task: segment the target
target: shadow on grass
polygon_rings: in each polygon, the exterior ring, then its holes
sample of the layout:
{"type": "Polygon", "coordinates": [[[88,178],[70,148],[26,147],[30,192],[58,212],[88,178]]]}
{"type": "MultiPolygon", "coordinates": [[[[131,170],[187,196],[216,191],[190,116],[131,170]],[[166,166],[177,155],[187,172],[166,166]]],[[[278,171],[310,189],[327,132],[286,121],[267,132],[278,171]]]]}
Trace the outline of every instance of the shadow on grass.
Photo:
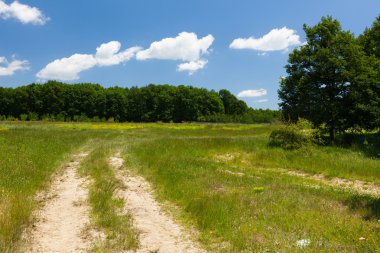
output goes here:
{"type": "Polygon", "coordinates": [[[375,219],[379,220],[380,218],[380,198],[371,197],[367,196],[354,195],[344,201],[344,204],[348,206],[351,210],[356,211],[361,214],[364,220],[368,220],[375,219]]]}
{"type": "Polygon", "coordinates": [[[376,132],[378,133],[346,133],[341,135],[337,137],[337,144],[342,147],[360,151],[368,157],[375,159],[380,159],[380,132],[376,132]]]}

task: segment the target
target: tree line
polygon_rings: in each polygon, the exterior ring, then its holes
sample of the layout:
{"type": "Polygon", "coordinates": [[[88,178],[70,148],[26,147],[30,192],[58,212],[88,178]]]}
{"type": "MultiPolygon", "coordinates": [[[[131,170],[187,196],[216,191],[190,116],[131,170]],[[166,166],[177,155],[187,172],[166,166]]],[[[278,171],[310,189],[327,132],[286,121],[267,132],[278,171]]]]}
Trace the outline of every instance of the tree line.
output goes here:
{"type": "Polygon", "coordinates": [[[218,122],[268,122],[277,121],[280,115],[279,111],[250,109],[245,102],[238,99],[227,90],[216,91],[188,86],[155,85],[151,84],[144,87],[133,87],[129,88],[115,87],[105,88],[100,85],[87,83],[75,84],[67,84],[55,81],[50,81],[44,84],[32,84],[15,88],[6,88],[0,87],[0,118],[4,120],[18,119],[23,120],[85,121],[147,122],[154,122],[158,121],[167,122],[203,121],[218,122]]]}
{"type": "Polygon", "coordinates": [[[378,129],[380,125],[380,16],[375,20],[370,28],[366,28],[363,34],[356,37],[349,31],[343,30],[338,20],[329,17],[322,17],[320,22],[314,26],[303,25],[307,41],[304,45],[294,50],[289,56],[288,63],[285,67],[287,75],[281,79],[278,93],[281,101],[280,106],[284,119],[295,122],[300,118],[309,119],[314,125],[327,130],[332,142],[335,138],[336,132],[343,132],[349,129],[378,129]]]}

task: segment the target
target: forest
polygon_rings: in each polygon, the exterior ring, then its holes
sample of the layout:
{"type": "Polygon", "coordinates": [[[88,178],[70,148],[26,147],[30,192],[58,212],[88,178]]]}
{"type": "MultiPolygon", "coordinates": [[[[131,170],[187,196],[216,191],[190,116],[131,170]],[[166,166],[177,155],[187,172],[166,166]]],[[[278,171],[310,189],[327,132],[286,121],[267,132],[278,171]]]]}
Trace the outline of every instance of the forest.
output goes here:
{"type": "Polygon", "coordinates": [[[49,81],[44,84],[32,84],[15,88],[0,88],[0,116],[2,120],[23,120],[70,121],[100,121],[123,122],[187,122],[191,121],[210,122],[222,122],[261,123],[279,121],[281,113],[277,111],[249,108],[245,102],[238,99],[227,90],[216,91],[182,85],[178,86],[150,84],[144,87],[133,87],[129,88],[115,87],[105,88],[98,84],[83,83],[77,84],[67,84],[55,81],[49,81]]]}

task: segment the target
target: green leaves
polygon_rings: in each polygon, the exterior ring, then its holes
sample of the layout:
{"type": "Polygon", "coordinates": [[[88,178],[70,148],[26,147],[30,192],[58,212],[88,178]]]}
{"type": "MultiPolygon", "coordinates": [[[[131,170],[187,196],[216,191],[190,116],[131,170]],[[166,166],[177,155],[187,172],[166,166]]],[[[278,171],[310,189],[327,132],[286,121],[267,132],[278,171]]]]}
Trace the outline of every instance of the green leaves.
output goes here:
{"type": "MultiPolygon", "coordinates": [[[[201,118],[225,113],[224,102],[216,91],[188,86],[155,85],[153,84],[143,87],[122,88],[116,87],[105,88],[97,84],[67,84],[54,81],[50,81],[45,84],[32,84],[13,89],[0,87],[0,116],[19,118],[23,115],[33,115],[33,119],[88,121],[105,121],[110,119],[119,122],[131,121],[136,122],[154,122],[158,121],[169,122],[195,121],[201,118]]],[[[228,103],[228,112],[232,115],[242,115],[249,107],[230,93],[232,103],[228,103]]],[[[26,120],[30,120],[30,117],[22,117],[26,120]]]]}
{"type": "MultiPolygon", "coordinates": [[[[289,56],[288,64],[285,66],[288,76],[281,79],[280,84],[279,97],[281,101],[280,106],[283,111],[285,118],[291,121],[297,121],[299,117],[305,118],[311,121],[316,125],[328,124],[331,140],[335,139],[335,130],[343,130],[354,125],[366,128],[375,128],[378,124],[380,115],[377,111],[380,106],[379,101],[380,66],[378,61],[364,51],[368,44],[377,33],[367,29],[364,35],[357,39],[348,31],[343,31],[338,21],[329,16],[322,18],[318,24],[311,27],[304,24],[304,28],[307,38],[307,44],[293,51],[289,56]]],[[[374,30],[380,30],[379,17],[374,26],[374,30]]]]}

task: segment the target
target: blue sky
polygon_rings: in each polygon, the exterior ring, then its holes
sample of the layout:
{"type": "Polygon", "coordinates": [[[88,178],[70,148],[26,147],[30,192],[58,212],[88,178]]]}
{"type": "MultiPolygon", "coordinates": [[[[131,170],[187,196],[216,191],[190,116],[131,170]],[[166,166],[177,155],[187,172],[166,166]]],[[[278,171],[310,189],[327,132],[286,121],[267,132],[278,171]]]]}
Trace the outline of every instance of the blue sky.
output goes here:
{"type": "Polygon", "coordinates": [[[61,80],[69,83],[86,82],[99,83],[107,87],[116,85],[125,87],[142,86],[150,83],[178,85],[182,84],[218,90],[226,88],[245,101],[253,108],[266,108],[277,109],[277,93],[279,77],[285,74],[284,68],[290,51],[304,41],[303,24],[314,25],[325,15],[331,15],[341,22],[343,29],[352,31],[357,36],[380,15],[380,1],[367,0],[357,1],[351,0],[311,1],[291,0],[287,1],[269,0],[265,1],[243,0],[197,0],[189,1],[167,0],[109,0],[105,1],[75,0],[20,0],[16,3],[12,0],[0,0],[0,86],[13,87],[53,79],[61,80]]]}

